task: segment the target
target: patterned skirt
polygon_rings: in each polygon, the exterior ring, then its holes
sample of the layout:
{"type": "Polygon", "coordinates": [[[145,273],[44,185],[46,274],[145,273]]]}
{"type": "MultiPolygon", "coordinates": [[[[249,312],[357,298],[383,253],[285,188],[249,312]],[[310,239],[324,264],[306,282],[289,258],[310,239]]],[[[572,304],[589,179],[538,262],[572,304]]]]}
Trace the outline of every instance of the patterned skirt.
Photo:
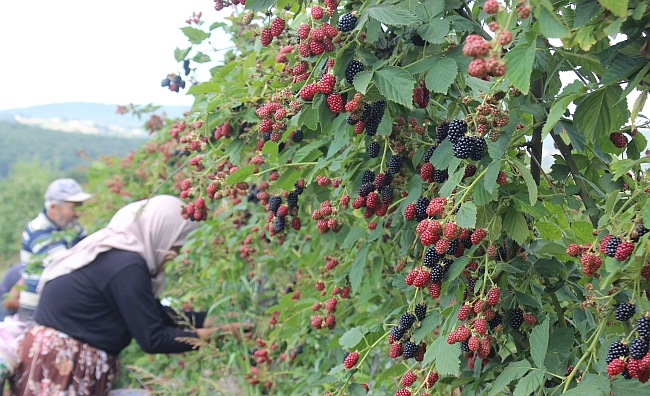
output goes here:
{"type": "Polygon", "coordinates": [[[19,349],[20,363],[11,382],[12,395],[21,396],[78,396],[107,395],[115,381],[118,370],[118,358],[105,352],[73,338],[66,334],[42,325],[34,325],[27,329],[19,349]]]}

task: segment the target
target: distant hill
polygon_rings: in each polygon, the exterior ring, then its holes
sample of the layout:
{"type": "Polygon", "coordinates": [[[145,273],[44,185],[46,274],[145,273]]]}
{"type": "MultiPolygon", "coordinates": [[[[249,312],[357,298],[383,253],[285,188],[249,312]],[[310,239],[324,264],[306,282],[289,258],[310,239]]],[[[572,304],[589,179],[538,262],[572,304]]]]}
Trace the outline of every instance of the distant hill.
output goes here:
{"type": "MultiPolygon", "coordinates": [[[[5,110],[0,110],[0,121],[18,121],[23,124],[36,125],[44,128],[72,132],[118,135],[122,136],[143,135],[142,126],[146,119],[139,119],[132,115],[120,115],[116,113],[117,105],[77,102],[79,103],[60,103],[5,110]]],[[[157,114],[166,113],[168,117],[181,117],[183,112],[189,109],[183,106],[164,106],[156,111],[157,114]]]]}
{"type": "Polygon", "coordinates": [[[133,149],[140,147],[148,139],[144,138],[123,138],[100,135],[89,135],[48,130],[33,126],[25,125],[14,122],[8,122],[0,121],[0,177],[6,177],[12,164],[21,161],[31,161],[36,158],[41,161],[47,162],[56,167],[55,171],[62,171],[81,166],[88,165],[88,161],[77,154],[80,149],[90,158],[96,159],[101,155],[112,155],[123,156],[133,149]]]}

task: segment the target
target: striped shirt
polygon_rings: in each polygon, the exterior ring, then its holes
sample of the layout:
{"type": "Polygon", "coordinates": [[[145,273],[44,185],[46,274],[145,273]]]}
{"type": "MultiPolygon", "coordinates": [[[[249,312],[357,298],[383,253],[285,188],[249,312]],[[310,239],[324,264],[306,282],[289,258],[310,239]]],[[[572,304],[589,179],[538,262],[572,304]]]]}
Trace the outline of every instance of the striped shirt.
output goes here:
{"type": "Polygon", "coordinates": [[[64,240],[52,240],[52,232],[62,231],[60,227],[47,217],[45,208],[39,215],[28,223],[22,235],[22,244],[20,254],[20,258],[23,263],[28,263],[33,255],[38,254],[52,254],[67,250],[87,236],[82,226],[78,222],[73,228],[79,231],[70,243],[64,240]]]}

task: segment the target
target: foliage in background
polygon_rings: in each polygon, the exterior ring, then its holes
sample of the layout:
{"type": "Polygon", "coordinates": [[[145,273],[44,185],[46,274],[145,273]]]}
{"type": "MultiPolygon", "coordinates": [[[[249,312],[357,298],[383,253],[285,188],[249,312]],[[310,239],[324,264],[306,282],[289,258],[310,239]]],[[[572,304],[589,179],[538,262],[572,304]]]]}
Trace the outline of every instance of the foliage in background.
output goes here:
{"type": "Polygon", "coordinates": [[[239,380],[237,394],[258,395],[382,395],[463,394],[627,395],[648,393],[650,324],[647,292],[650,288],[647,241],[650,204],[642,154],[648,144],[637,128],[648,126],[642,111],[650,84],[648,0],[525,1],[515,2],[440,0],[412,1],[327,1],[322,6],[301,1],[248,0],[242,13],[211,25],[191,19],[182,30],[191,43],[173,53],[183,67],[212,62],[211,30],[220,28],[230,34],[234,47],[211,70],[211,79],[188,88],[196,102],[184,120],[168,120],[149,144],[126,159],[98,162],[91,169],[91,183],[100,194],[96,217],[108,216],[123,204],[156,193],[175,193],[187,200],[183,215],[203,222],[170,271],[169,297],[229,320],[253,320],[259,339],[243,345],[226,340],[183,356],[144,356],[130,348],[122,360],[132,367],[128,379],[168,395],[226,393],[223,378],[239,380]],[[549,174],[540,170],[541,142],[550,135],[559,150],[549,174]],[[634,88],[641,94],[628,111],[628,97],[634,88]]]}

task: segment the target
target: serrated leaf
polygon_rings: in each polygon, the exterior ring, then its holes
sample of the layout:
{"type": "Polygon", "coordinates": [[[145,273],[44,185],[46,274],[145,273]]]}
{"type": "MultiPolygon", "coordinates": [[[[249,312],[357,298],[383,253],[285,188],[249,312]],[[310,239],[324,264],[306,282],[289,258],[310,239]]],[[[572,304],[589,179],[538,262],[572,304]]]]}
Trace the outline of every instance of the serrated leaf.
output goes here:
{"type": "Polygon", "coordinates": [[[426,76],[425,81],[427,88],[433,92],[446,94],[450,85],[454,82],[458,71],[458,65],[452,58],[443,58],[434,62],[433,63],[426,76]]]}
{"type": "Polygon", "coordinates": [[[449,140],[445,139],[435,150],[430,160],[431,164],[437,169],[446,169],[454,158],[453,151],[453,144],[449,140]]]}
{"type": "Polygon", "coordinates": [[[441,44],[445,42],[447,34],[449,33],[449,28],[450,24],[448,20],[442,19],[434,19],[429,22],[424,24],[417,29],[418,34],[426,41],[433,44],[441,44]]]}
{"type": "Polygon", "coordinates": [[[492,194],[493,190],[496,185],[496,180],[500,170],[500,164],[501,164],[500,160],[492,162],[488,167],[484,176],[483,185],[485,189],[488,193],[492,194]]]}
{"type": "Polygon", "coordinates": [[[393,66],[386,66],[374,72],[373,78],[381,94],[388,100],[401,104],[410,109],[413,108],[412,102],[413,88],[416,83],[411,74],[402,68],[393,66]]]}
{"type": "Polygon", "coordinates": [[[194,44],[199,44],[206,39],[210,37],[210,33],[204,31],[193,27],[187,26],[179,29],[184,33],[186,37],[188,37],[189,41],[194,44]]]}
{"type": "Polygon", "coordinates": [[[375,6],[368,7],[366,11],[368,16],[373,18],[387,25],[396,26],[405,26],[414,24],[418,22],[418,18],[411,12],[398,6],[389,4],[379,4],[375,6]]]}
{"type": "Polygon", "coordinates": [[[198,94],[209,93],[220,92],[222,89],[222,85],[218,83],[212,82],[207,82],[203,83],[197,84],[190,87],[187,93],[190,94],[198,94]]]}
{"type": "Polygon", "coordinates": [[[350,394],[350,396],[366,396],[367,392],[363,386],[359,384],[353,383],[348,386],[348,391],[350,394]]]}
{"type": "Polygon", "coordinates": [[[538,221],[535,222],[535,226],[538,230],[542,239],[546,240],[562,240],[562,230],[557,224],[549,222],[538,221]]]}
{"type": "Polygon", "coordinates": [[[516,210],[515,206],[511,205],[503,220],[503,228],[507,235],[520,245],[524,244],[528,238],[529,232],[526,220],[523,214],[516,210]]]}
{"type": "Polygon", "coordinates": [[[540,387],[544,379],[545,373],[545,369],[543,370],[533,370],[520,380],[515,389],[513,396],[528,396],[540,387]]]}
{"type": "Polygon", "coordinates": [[[537,260],[533,266],[535,270],[539,276],[547,278],[558,277],[563,273],[564,273],[566,268],[563,263],[553,256],[552,258],[545,258],[537,260]]]}
{"type": "Polygon", "coordinates": [[[373,76],[373,71],[363,71],[356,74],[354,78],[354,86],[357,91],[365,95],[365,94],[373,76]]]}
{"type": "Polygon", "coordinates": [[[580,0],[577,4],[576,8],[575,17],[573,25],[573,28],[578,28],[585,25],[595,16],[601,11],[601,7],[598,3],[598,0],[580,0]]]}
{"type": "Polygon", "coordinates": [[[643,209],[642,216],[643,216],[644,224],[650,224],[650,199],[647,199],[643,209]]]}
{"type": "Polygon", "coordinates": [[[245,180],[252,175],[254,170],[255,166],[254,164],[250,164],[246,166],[239,169],[230,175],[226,180],[226,184],[235,184],[245,180]]]}
{"type": "Polygon", "coordinates": [[[544,365],[544,360],[547,352],[549,337],[549,319],[547,318],[543,322],[534,327],[531,333],[530,339],[531,351],[531,356],[536,366],[541,369],[544,365]]]}
{"type": "Polygon", "coordinates": [[[250,0],[246,2],[246,9],[248,10],[259,11],[266,10],[274,5],[277,1],[278,0],[250,0]]]}
{"type": "Polygon", "coordinates": [[[535,205],[537,201],[537,195],[538,191],[537,186],[530,172],[527,167],[526,167],[518,161],[513,158],[511,160],[523,178],[529,193],[529,201],[531,206],[535,205]]]}
{"type": "Polygon", "coordinates": [[[392,119],[389,114],[388,112],[385,112],[379,125],[377,129],[377,134],[380,136],[389,136],[392,132],[392,119]]]}
{"type": "Polygon", "coordinates": [[[580,93],[572,93],[574,94],[563,95],[559,97],[554,101],[552,105],[547,119],[543,127],[542,132],[543,136],[545,136],[553,129],[564,113],[572,101],[584,95],[580,93]]]}
{"type": "Polygon", "coordinates": [[[506,77],[524,94],[529,93],[531,76],[535,57],[536,46],[534,41],[531,43],[522,42],[509,51],[505,56],[507,63],[506,77]]]}
{"type": "Polygon", "coordinates": [[[344,349],[351,349],[357,345],[363,338],[364,334],[358,326],[349,330],[344,334],[343,334],[339,340],[339,345],[344,349]]]}
{"type": "Polygon", "coordinates": [[[622,18],[627,16],[628,4],[628,0],[599,0],[599,3],[605,8],[609,10],[614,14],[622,18]]]}
{"type": "Polygon", "coordinates": [[[536,16],[538,20],[541,34],[548,38],[564,38],[569,36],[570,34],[569,30],[559,17],[555,13],[543,6],[541,6],[536,8],[536,16]]]}
{"type": "Polygon", "coordinates": [[[459,275],[461,274],[470,260],[469,256],[462,256],[454,261],[449,268],[445,274],[443,280],[448,281],[455,279],[459,275]]]}
{"type": "Polygon", "coordinates": [[[526,374],[531,368],[531,366],[529,362],[525,360],[513,362],[508,365],[505,369],[494,381],[490,390],[487,396],[492,396],[497,395],[507,386],[513,381],[520,378],[526,374]]]}
{"type": "Polygon", "coordinates": [[[177,47],[174,51],[174,57],[177,62],[183,61],[186,58],[190,51],[192,47],[189,47],[185,49],[181,49],[177,47]]]}
{"type": "Polygon", "coordinates": [[[364,273],[367,260],[369,245],[365,245],[358,253],[350,268],[349,278],[353,293],[355,293],[357,289],[361,282],[364,273]]]}
{"type": "Polygon", "coordinates": [[[275,183],[275,187],[279,189],[287,190],[287,191],[291,189],[295,184],[302,176],[303,171],[301,168],[300,170],[294,167],[290,167],[280,173],[280,177],[278,179],[275,183]]]}
{"type": "Polygon", "coordinates": [[[466,228],[475,228],[476,221],[477,217],[477,209],[476,205],[472,202],[464,202],[460,207],[456,216],[456,222],[459,227],[466,228]]]}
{"type": "Polygon", "coordinates": [[[359,240],[368,236],[368,232],[364,228],[358,227],[353,227],[348,233],[343,243],[340,247],[342,249],[347,249],[351,247],[359,240]]]}
{"type": "Polygon", "coordinates": [[[462,179],[464,173],[464,169],[459,169],[443,183],[439,190],[439,195],[442,197],[448,197],[458,185],[462,179]]]}
{"type": "MultiPolygon", "coordinates": [[[[458,374],[460,367],[460,359],[459,357],[461,350],[457,345],[452,345],[445,342],[440,342],[435,350],[435,363],[436,369],[441,376],[452,375],[454,376],[458,374]]],[[[439,340],[444,340],[446,337],[438,337],[439,340]]]]}
{"type": "Polygon", "coordinates": [[[637,396],[645,394],[650,394],[650,383],[643,384],[637,381],[632,381],[620,378],[621,379],[614,380],[611,384],[611,389],[613,396],[637,396]]]}
{"type": "Polygon", "coordinates": [[[416,9],[416,15],[421,18],[422,21],[427,22],[433,18],[441,14],[445,11],[445,4],[443,1],[429,0],[425,1],[417,4],[416,9]]]}
{"type": "Polygon", "coordinates": [[[619,129],[621,125],[627,121],[629,113],[627,106],[626,101],[618,102],[622,89],[617,86],[609,86],[595,91],[588,95],[577,107],[574,116],[574,123],[577,128],[584,133],[587,139],[591,139],[596,140],[602,136],[608,135],[613,131],[619,129]]]}
{"type": "Polygon", "coordinates": [[[418,345],[424,338],[424,337],[433,332],[440,322],[441,318],[439,312],[434,310],[428,313],[424,320],[421,322],[421,326],[415,330],[413,334],[414,342],[418,345]]]}
{"type": "Polygon", "coordinates": [[[357,46],[356,41],[352,41],[343,47],[338,52],[335,63],[333,73],[339,80],[345,78],[345,70],[350,61],[354,59],[356,54],[356,50],[357,46]]]}
{"type": "Polygon", "coordinates": [[[270,141],[265,142],[265,143],[262,149],[262,154],[277,154],[278,152],[278,143],[268,140],[270,141]]]}

